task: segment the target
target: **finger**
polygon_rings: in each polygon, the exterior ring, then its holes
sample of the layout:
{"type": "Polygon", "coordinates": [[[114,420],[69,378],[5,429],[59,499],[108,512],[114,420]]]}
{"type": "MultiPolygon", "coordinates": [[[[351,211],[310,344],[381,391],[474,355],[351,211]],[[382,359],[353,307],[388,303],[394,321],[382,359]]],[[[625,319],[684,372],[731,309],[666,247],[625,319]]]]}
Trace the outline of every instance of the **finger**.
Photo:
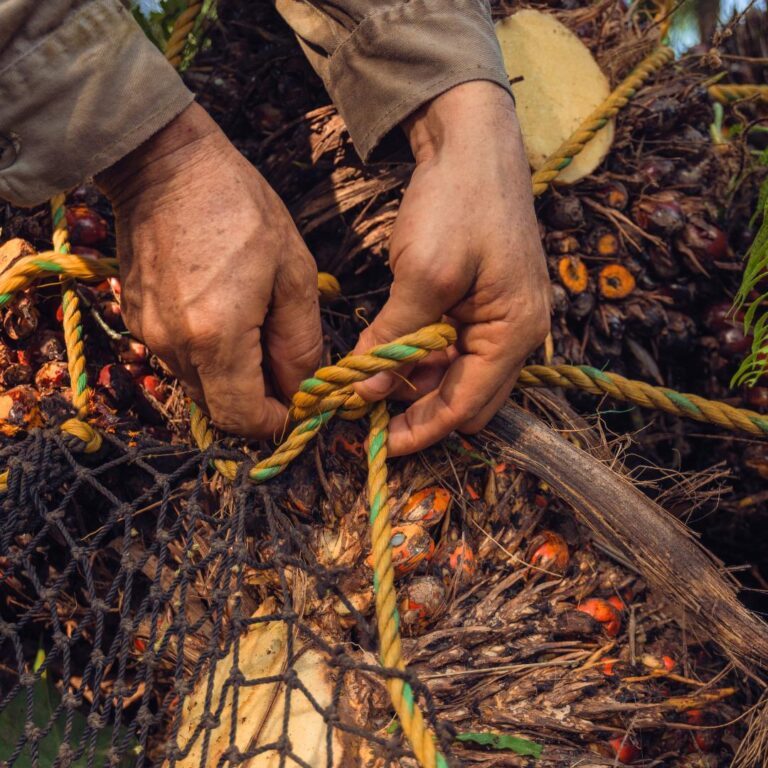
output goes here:
{"type": "Polygon", "coordinates": [[[290,270],[278,272],[274,286],[271,306],[264,327],[264,337],[266,361],[272,378],[279,392],[287,399],[296,392],[302,380],[310,376],[319,367],[322,351],[322,329],[320,317],[316,267],[308,255],[305,262],[292,263],[290,270]]]}
{"type": "MultiPolygon", "coordinates": [[[[355,352],[362,353],[374,346],[388,342],[440,320],[444,313],[462,297],[464,290],[459,281],[452,285],[445,284],[424,286],[424,282],[406,277],[392,283],[389,299],[371,325],[361,333],[355,352]]],[[[367,401],[376,401],[388,396],[397,386],[399,380],[392,371],[386,371],[378,374],[365,381],[355,385],[356,392],[367,401]]],[[[407,377],[413,367],[404,366],[399,369],[400,374],[407,377]]]]}
{"type": "Polygon", "coordinates": [[[520,366],[512,373],[511,377],[502,384],[497,392],[487,404],[482,408],[478,412],[475,416],[456,427],[457,431],[467,434],[474,434],[482,430],[507,401],[512,391],[519,376],[522,366],[520,366]]]}
{"type": "Polygon", "coordinates": [[[445,350],[431,353],[424,361],[418,363],[407,375],[397,372],[398,384],[390,394],[389,398],[407,402],[412,402],[427,394],[438,387],[451,363],[459,354],[453,346],[445,350]]]}
{"type": "Polygon", "coordinates": [[[260,328],[254,328],[239,337],[236,344],[217,354],[212,354],[207,350],[198,358],[202,361],[196,365],[202,386],[207,409],[215,426],[229,433],[260,439],[276,439],[281,435],[287,422],[287,409],[281,402],[266,395],[264,375],[262,369],[262,354],[260,328]]]}
{"type": "Polygon", "coordinates": [[[514,383],[516,375],[528,348],[517,348],[515,331],[520,331],[506,322],[472,327],[461,334],[462,348],[467,351],[451,364],[438,388],[426,395],[408,408],[406,412],[392,420],[388,446],[391,456],[398,456],[421,450],[443,438],[455,429],[474,427],[485,417],[490,418],[497,403],[502,403],[514,383]]]}

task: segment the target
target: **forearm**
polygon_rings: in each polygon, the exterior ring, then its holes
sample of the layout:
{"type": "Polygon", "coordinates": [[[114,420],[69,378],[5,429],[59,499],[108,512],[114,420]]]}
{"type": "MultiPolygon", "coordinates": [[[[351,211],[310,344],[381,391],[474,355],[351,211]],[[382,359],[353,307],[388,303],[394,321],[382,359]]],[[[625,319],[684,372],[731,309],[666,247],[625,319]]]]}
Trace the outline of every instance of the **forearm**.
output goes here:
{"type": "Polygon", "coordinates": [[[187,107],[193,98],[174,71],[146,37],[123,5],[115,0],[0,0],[0,144],[5,150],[0,158],[0,197],[20,205],[32,205],[108,167],[137,147],[187,107]]]}
{"type": "Polygon", "coordinates": [[[457,85],[476,80],[489,80],[508,90],[509,86],[486,0],[344,0],[305,2],[294,0],[275,0],[277,8],[296,33],[311,63],[321,77],[346,123],[358,151],[364,159],[368,158],[381,139],[424,104],[457,85]]]}

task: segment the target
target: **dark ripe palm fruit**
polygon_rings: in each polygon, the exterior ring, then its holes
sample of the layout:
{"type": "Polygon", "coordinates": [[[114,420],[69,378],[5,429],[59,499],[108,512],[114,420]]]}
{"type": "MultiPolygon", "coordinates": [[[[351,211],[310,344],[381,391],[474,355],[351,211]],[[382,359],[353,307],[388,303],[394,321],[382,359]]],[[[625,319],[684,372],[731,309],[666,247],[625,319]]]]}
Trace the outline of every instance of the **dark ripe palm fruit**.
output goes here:
{"type": "Polygon", "coordinates": [[[647,105],[643,115],[643,127],[647,130],[655,131],[661,133],[667,133],[677,122],[684,110],[683,104],[678,99],[666,96],[660,96],[655,98],[647,105]]]}
{"type": "Polygon", "coordinates": [[[754,387],[745,387],[743,394],[744,400],[749,407],[764,413],[768,411],[768,387],[764,386],[756,386],[754,387]]]}
{"type": "Polygon", "coordinates": [[[40,315],[31,297],[25,293],[10,302],[3,318],[3,329],[7,337],[13,341],[19,341],[30,338],[38,328],[40,315]]]}
{"type": "Polygon", "coordinates": [[[629,332],[640,338],[649,338],[654,337],[661,331],[667,320],[664,308],[658,302],[639,298],[633,298],[622,305],[626,326],[629,332]]]}
{"type": "Polygon", "coordinates": [[[582,227],[585,222],[585,214],[582,202],[577,196],[567,195],[552,199],[546,213],[548,223],[554,228],[560,230],[576,229],[582,227]]]}
{"type": "Polygon", "coordinates": [[[624,338],[625,328],[625,319],[622,311],[618,306],[607,304],[602,304],[592,317],[592,322],[604,335],[613,340],[619,341],[624,338]]]}
{"type": "Polygon", "coordinates": [[[627,207],[629,200],[629,194],[625,186],[620,182],[616,181],[612,181],[594,190],[593,197],[602,205],[617,210],[623,210],[627,207]]]}
{"type": "Polygon", "coordinates": [[[554,255],[576,253],[580,251],[580,245],[578,239],[573,235],[566,232],[556,231],[551,231],[546,234],[544,242],[546,254],[556,254],[554,255]]]}
{"type": "Polygon", "coordinates": [[[677,197],[674,193],[664,191],[643,197],[633,205],[632,211],[635,222],[643,229],[655,234],[670,237],[684,228],[686,221],[685,215],[677,197]]]}
{"type": "Polygon", "coordinates": [[[692,251],[697,259],[705,265],[727,260],[730,254],[726,237],[723,231],[699,218],[695,221],[689,221],[682,232],[681,239],[682,243],[692,251]]]}
{"type": "Polygon", "coordinates": [[[71,253],[78,255],[94,260],[98,260],[104,258],[103,254],[99,250],[83,245],[76,245],[71,247],[71,253]]]}
{"type": "Polygon", "coordinates": [[[66,217],[70,241],[74,245],[93,246],[103,242],[108,237],[108,226],[105,220],[90,208],[84,205],[75,205],[67,208],[66,217]]]}
{"type": "Polygon", "coordinates": [[[115,408],[122,409],[127,408],[133,402],[135,395],[134,383],[132,377],[121,365],[115,363],[104,366],[101,370],[97,380],[97,387],[107,395],[109,401],[115,408]]]}
{"type": "Polygon", "coordinates": [[[753,473],[764,479],[768,480],[768,445],[762,444],[751,444],[745,449],[742,455],[742,464],[753,473]]]}
{"type": "Polygon", "coordinates": [[[689,354],[693,351],[696,334],[696,326],[693,320],[688,316],[675,310],[667,310],[667,322],[659,335],[658,340],[660,349],[669,354],[678,354],[682,353],[689,354]]]}
{"type": "Polygon", "coordinates": [[[5,387],[10,388],[30,383],[33,378],[33,371],[31,366],[21,363],[11,363],[0,370],[0,374],[2,378],[2,382],[5,387]]]}
{"type": "Polygon", "coordinates": [[[718,332],[736,326],[741,326],[743,320],[744,314],[743,310],[735,310],[731,301],[718,301],[708,306],[703,315],[703,323],[705,328],[712,332],[718,332]]]}
{"type": "Polygon", "coordinates": [[[595,304],[595,295],[590,291],[585,291],[572,297],[568,311],[568,316],[576,320],[580,320],[586,317],[593,311],[595,304]]]}
{"type": "Polygon", "coordinates": [[[62,388],[68,386],[69,382],[69,373],[67,363],[62,361],[50,361],[43,363],[36,373],[34,378],[35,386],[40,393],[46,394],[62,388]]]}
{"type": "Polygon", "coordinates": [[[104,321],[112,328],[116,330],[122,330],[124,327],[120,304],[116,301],[112,299],[100,301],[98,309],[99,313],[104,321]]]}
{"type": "MultiPolygon", "coordinates": [[[[593,329],[589,336],[587,344],[588,348],[595,359],[601,366],[607,363],[617,364],[622,356],[622,346],[620,340],[611,339],[599,331],[593,329]]],[[[613,371],[618,372],[615,365],[613,365],[613,371]]]]}
{"type": "Polygon", "coordinates": [[[741,326],[731,326],[718,332],[717,336],[719,347],[719,352],[724,358],[732,360],[739,359],[748,353],[751,348],[752,342],[752,336],[745,335],[741,326]]]}
{"type": "Polygon", "coordinates": [[[565,289],[560,283],[551,283],[551,298],[552,312],[557,315],[562,315],[566,313],[569,305],[569,299],[565,289]]]}
{"type": "Polygon", "coordinates": [[[658,188],[668,178],[675,172],[675,163],[668,158],[655,156],[648,156],[643,159],[638,168],[638,173],[643,183],[652,188],[658,188]]]}
{"type": "Polygon", "coordinates": [[[679,259],[673,256],[670,251],[666,246],[662,247],[651,246],[648,248],[649,264],[650,269],[657,278],[662,281],[667,281],[672,280],[679,276],[681,269],[679,259]]]}
{"type": "Polygon", "coordinates": [[[30,351],[34,359],[40,362],[49,361],[63,361],[66,357],[66,346],[64,341],[63,334],[52,331],[41,331],[30,346],[30,351]]]}

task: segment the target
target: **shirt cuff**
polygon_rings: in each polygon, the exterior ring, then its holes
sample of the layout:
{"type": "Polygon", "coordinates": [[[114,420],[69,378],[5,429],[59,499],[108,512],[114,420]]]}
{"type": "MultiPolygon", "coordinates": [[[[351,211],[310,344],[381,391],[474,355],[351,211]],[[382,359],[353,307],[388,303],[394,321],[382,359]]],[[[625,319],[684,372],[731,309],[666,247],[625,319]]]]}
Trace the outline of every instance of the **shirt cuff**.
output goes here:
{"type": "Polygon", "coordinates": [[[455,86],[473,80],[488,80],[496,83],[511,93],[509,83],[487,2],[475,0],[413,0],[366,16],[347,39],[337,47],[330,59],[326,79],[326,87],[345,122],[357,150],[363,160],[367,160],[382,138],[423,104],[455,86]]]}
{"type": "Polygon", "coordinates": [[[147,38],[126,9],[115,0],[97,0],[83,6],[0,73],[0,166],[0,196],[16,205],[28,206],[37,204],[112,165],[157,132],[194,100],[176,72],[147,38]]]}

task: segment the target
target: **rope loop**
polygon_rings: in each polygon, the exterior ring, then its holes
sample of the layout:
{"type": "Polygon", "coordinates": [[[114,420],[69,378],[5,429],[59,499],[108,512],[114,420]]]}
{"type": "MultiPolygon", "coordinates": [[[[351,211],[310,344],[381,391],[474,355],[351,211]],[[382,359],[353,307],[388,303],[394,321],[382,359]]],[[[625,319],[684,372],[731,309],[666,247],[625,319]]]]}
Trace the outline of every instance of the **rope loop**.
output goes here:
{"type": "Polygon", "coordinates": [[[101,434],[88,423],[78,418],[72,418],[63,422],[60,426],[60,430],[67,435],[77,438],[83,446],[83,451],[88,454],[92,454],[98,452],[102,446],[103,440],[101,434]]]}

